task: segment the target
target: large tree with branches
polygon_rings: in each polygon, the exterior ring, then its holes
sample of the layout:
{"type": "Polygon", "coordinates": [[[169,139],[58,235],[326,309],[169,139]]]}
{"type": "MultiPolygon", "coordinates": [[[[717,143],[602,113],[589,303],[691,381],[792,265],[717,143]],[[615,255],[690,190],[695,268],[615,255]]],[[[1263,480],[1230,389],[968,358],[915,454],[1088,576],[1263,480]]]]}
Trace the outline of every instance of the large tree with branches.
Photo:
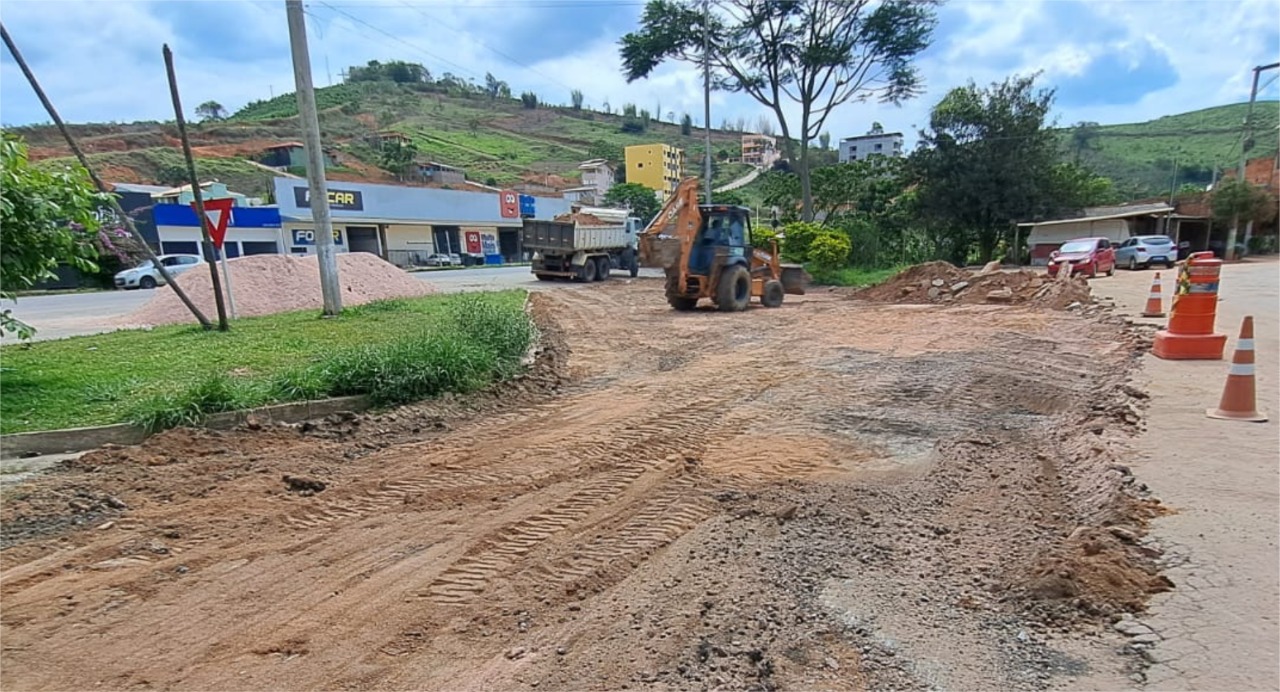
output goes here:
{"type": "Polygon", "coordinates": [[[781,131],[785,153],[800,177],[804,219],[813,219],[813,202],[809,161],[809,143],[820,135],[833,109],[847,102],[872,100],[895,104],[919,94],[923,85],[912,59],[929,45],[936,22],[934,10],[939,0],[716,0],[714,12],[698,0],[651,0],[646,6],[639,29],[621,39],[621,55],[628,82],[646,77],[666,60],[701,63],[705,45],[716,88],[749,95],[774,113],[781,131]],[[787,117],[793,103],[799,106],[799,118],[787,117]]]}

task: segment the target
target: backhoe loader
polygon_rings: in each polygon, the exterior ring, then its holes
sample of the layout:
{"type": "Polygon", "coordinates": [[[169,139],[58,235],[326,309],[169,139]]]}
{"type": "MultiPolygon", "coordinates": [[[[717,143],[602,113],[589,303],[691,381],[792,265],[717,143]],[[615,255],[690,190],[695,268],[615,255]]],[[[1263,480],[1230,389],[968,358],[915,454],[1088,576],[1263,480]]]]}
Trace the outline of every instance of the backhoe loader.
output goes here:
{"type": "Polygon", "coordinates": [[[738,206],[699,203],[698,178],[685,178],[640,236],[638,245],[641,266],[664,269],[666,276],[666,298],[671,307],[680,311],[694,310],[702,298],[710,299],[719,310],[728,312],[745,310],[753,296],[765,307],[780,307],[786,294],[803,294],[803,268],[799,265],[780,264],[776,239],[768,249],[751,247],[750,209],[738,206]]]}

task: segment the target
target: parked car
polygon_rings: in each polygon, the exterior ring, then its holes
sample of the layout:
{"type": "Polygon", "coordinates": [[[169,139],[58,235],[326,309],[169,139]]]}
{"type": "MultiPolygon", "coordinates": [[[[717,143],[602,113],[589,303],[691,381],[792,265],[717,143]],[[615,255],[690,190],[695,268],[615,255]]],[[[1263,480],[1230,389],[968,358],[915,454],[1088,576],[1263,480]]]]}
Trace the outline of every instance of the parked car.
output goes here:
{"type": "Polygon", "coordinates": [[[1091,278],[1105,272],[1108,276],[1114,275],[1116,264],[1115,248],[1107,238],[1082,238],[1069,241],[1051,254],[1047,269],[1050,276],[1055,276],[1064,265],[1071,274],[1083,273],[1091,278]]]}
{"type": "Polygon", "coordinates": [[[1133,270],[1140,268],[1147,268],[1154,264],[1162,264],[1167,268],[1173,268],[1178,258],[1178,249],[1173,240],[1167,236],[1161,235],[1150,235],[1148,236],[1137,236],[1130,238],[1118,246],[1115,252],[1115,260],[1118,265],[1133,270]]]}
{"type": "Polygon", "coordinates": [[[451,255],[440,253],[436,253],[427,257],[425,261],[426,266],[442,267],[443,266],[454,266],[455,263],[451,255]]]}
{"type": "MultiPolygon", "coordinates": [[[[114,278],[116,288],[129,289],[139,288],[146,289],[151,289],[164,283],[164,279],[151,260],[146,260],[137,266],[117,273],[114,278]]],[[[202,261],[201,256],[188,254],[170,254],[157,257],[170,275],[176,275],[198,266],[202,261]]]]}

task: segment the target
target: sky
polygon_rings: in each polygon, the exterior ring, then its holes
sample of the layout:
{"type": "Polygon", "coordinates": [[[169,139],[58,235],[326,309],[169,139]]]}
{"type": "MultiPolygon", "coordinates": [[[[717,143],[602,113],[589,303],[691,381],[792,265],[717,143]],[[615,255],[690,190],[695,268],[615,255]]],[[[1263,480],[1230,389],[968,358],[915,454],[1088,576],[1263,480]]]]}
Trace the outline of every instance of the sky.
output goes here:
{"type": "MultiPolygon", "coordinates": [[[[1042,72],[1039,84],[1058,90],[1053,116],[1060,125],[1083,121],[1122,123],[1248,100],[1252,67],[1280,61],[1280,0],[952,0],[939,8],[934,41],[916,61],[926,84],[924,94],[903,104],[849,103],[838,108],[826,123],[833,140],[864,133],[878,120],[887,131],[904,131],[910,147],[933,106],[949,89],[973,82],[983,86],[1015,74],[1042,72]]],[[[689,113],[702,124],[702,78],[697,65],[665,64],[649,78],[628,84],[621,73],[618,39],[635,28],[645,5],[637,0],[308,0],[304,2],[314,82],[319,86],[340,82],[344,67],[397,59],[422,63],[436,76],[448,72],[483,83],[486,72],[508,82],[515,93],[532,89],[546,102],[568,103],[572,89],[582,90],[588,107],[634,103],[655,112],[689,113]]],[[[215,100],[232,112],[249,102],[294,90],[284,0],[3,0],[0,17],[63,118],[71,122],[119,122],[172,119],[161,46],[172,47],[186,114],[206,100],[215,100]]],[[[49,120],[7,51],[0,58],[0,123],[12,126],[49,120]]],[[[744,118],[752,130],[767,110],[744,95],[717,92],[712,97],[712,124],[744,118]]],[[[1280,81],[1270,81],[1260,98],[1278,98],[1280,81]]],[[[1264,84],[1280,73],[1264,73],[1264,84]]]]}

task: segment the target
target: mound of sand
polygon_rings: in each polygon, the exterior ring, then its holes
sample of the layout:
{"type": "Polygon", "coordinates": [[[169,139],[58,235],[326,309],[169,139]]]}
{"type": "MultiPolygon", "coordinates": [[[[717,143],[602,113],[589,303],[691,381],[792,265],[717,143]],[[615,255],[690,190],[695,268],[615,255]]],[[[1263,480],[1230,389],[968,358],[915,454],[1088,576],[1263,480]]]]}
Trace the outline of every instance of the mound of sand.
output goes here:
{"type": "Polygon", "coordinates": [[[1076,276],[1056,282],[1045,274],[1023,269],[1014,272],[992,271],[970,273],[946,262],[936,261],[910,267],[881,284],[865,289],[854,294],[857,298],[876,302],[913,304],[946,303],[968,304],[993,303],[1036,305],[1061,310],[1077,303],[1084,304],[1091,300],[1091,291],[1084,277],[1076,276]]]}
{"type": "MultiPolygon", "coordinates": [[[[304,309],[319,309],[323,305],[317,256],[297,257],[278,255],[255,255],[227,260],[237,317],[257,316],[304,309]]],[[[436,292],[434,286],[416,278],[373,254],[358,252],[337,255],[343,306],[352,306],[385,299],[422,296],[436,292]]],[[[162,286],[145,305],[116,321],[120,327],[152,326],[196,321],[172,290],[162,286]]],[[[180,274],[175,280],[209,319],[217,319],[211,277],[204,266],[180,274]]]]}
{"type": "Polygon", "coordinates": [[[595,226],[608,225],[607,223],[595,215],[583,212],[557,215],[553,220],[557,222],[572,223],[585,226],[595,226]]]}

